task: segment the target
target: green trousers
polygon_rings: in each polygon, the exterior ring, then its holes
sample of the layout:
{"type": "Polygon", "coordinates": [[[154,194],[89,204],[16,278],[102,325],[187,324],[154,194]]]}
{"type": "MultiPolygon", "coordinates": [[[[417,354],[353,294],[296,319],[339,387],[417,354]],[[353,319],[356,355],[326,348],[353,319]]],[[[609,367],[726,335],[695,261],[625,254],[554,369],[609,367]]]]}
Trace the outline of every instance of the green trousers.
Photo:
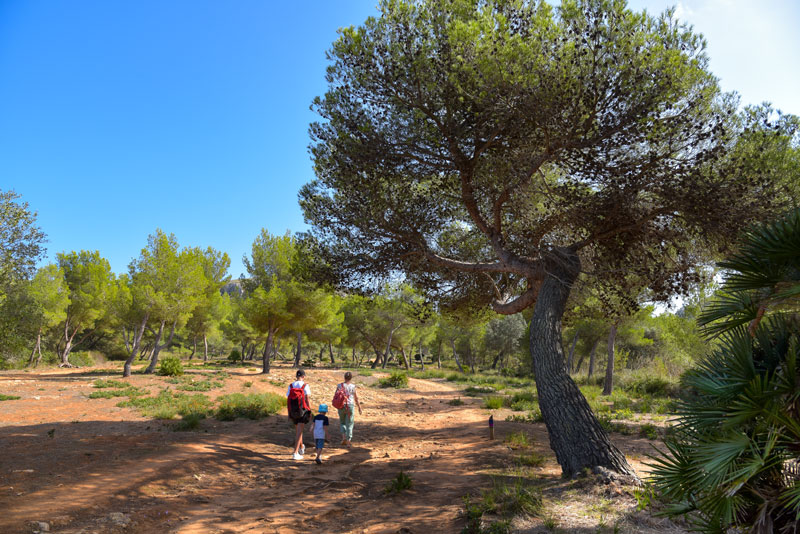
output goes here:
{"type": "Polygon", "coordinates": [[[340,428],[344,439],[348,441],[352,440],[354,421],[354,416],[355,406],[351,405],[347,405],[342,409],[338,409],[338,412],[340,424],[340,428]]]}

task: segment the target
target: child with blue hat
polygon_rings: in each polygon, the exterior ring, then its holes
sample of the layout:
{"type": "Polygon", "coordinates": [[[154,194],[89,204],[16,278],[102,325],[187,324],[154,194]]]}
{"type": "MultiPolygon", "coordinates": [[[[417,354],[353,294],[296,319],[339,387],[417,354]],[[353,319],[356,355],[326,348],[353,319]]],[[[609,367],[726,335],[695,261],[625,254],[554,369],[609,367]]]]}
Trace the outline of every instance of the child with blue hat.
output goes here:
{"type": "Polygon", "coordinates": [[[315,461],[318,465],[322,463],[321,458],[322,451],[327,437],[327,428],[329,425],[329,420],[327,416],[328,408],[326,404],[320,404],[318,410],[319,413],[313,419],[314,426],[313,435],[316,445],[316,457],[315,461]]]}

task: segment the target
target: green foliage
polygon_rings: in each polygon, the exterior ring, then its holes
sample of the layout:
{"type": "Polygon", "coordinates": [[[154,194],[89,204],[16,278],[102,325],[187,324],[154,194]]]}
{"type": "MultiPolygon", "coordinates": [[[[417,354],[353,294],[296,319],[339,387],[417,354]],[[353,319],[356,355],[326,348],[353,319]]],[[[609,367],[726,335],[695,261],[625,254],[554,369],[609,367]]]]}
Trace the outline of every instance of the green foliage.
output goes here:
{"type": "Polygon", "coordinates": [[[533,450],[528,450],[530,451],[526,451],[518,457],[518,461],[521,465],[529,467],[540,467],[545,462],[546,458],[533,450]]]}
{"type": "Polygon", "coordinates": [[[177,356],[167,356],[161,360],[159,368],[159,374],[163,376],[179,376],[183,375],[184,371],[181,359],[177,356]]]}
{"type": "Polygon", "coordinates": [[[391,480],[385,489],[386,494],[397,494],[405,490],[409,489],[413,487],[413,482],[409,475],[408,475],[403,471],[401,470],[396,477],[391,480]]]}
{"type": "Polygon", "coordinates": [[[505,441],[512,448],[525,448],[530,445],[529,441],[528,436],[525,432],[520,431],[516,431],[506,436],[505,441]]]}
{"type": "Polygon", "coordinates": [[[142,416],[160,419],[172,419],[178,415],[185,415],[193,413],[200,414],[208,414],[211,408],[211,402],[205,395],[199,394],[194,395],[176,394],[166,388],[153,397],[134,397],[117,405],[121,407],[130,407],[138,409],[142,416]]]}
{"type": "Polygon", "coordinates": [[[465,509],[464,516],[466,520],[466,524],[461,534],[510,534],[511,528],[509,520],[501,520],[493,522],[489,526],[484,528],[483,523],[484,523],[483,516],[487,510],[482,502],[474,503],[468,495],[463,498],[465,509]]]}
{"type": "Polygon", "coordinates": [[[448,405],[455,406],[460,406],[465,404],[460,398],[456,398],[449,401],[448,400],[448,405]]]}
{"type": "Polygon", "coordinates": [[[485,397],[485,407],[488,409],[498,409],[502,408],[505,402],[506,398],[501,396],[494,396],[490,397],[485,397]]]}
{"type": "Polygon", "coordinates": [[[191,412],[182,416],[181,420],[175,425],[174,429],[177,431],[186,431],[195,430],[199,428],[202,420],[206,418],[206,414],[197,412],[191,412]]]}
{"type": "Polygon", "coordinates": [[[800,316],[796,307],[800,281],[800,209],[787,218],[747,233],[739,255],[721,265],[731,270],[719,300],[712,304],[703,319],[710,334],[721,335],[715,351],[684,376],[683,383],[690,393],[678,407],[678,424],[665,438],[666,450],[654,459],[652,473],[654,485],[671,504],[666,511],[673,515],[697,512],[690,516],[699,531],[711,534],[731,530],[761,532],[796,530],[800,522],[800,482],[789,469],[799,461],[800,425],[797,415],[800,404],[800,316]]]}
{"type": "Polygon", "coordinates": [[[227,360],[233,363],[239,362],[243,359],[242,358],[240,351],[236,349],[233,349],[229,354],[227,360]]]}
{"type": "Polygon", "coordinates": [[[640,434],[650,440],[655,440],[659,438],[658,427],[651,423],[646,423],[640,426],[640,434]]]}
{"type": "Polygon", "coordinates": [[[129,384],[125,382],[117,380],[103,379],[98,379],[93,383],[93,387],[98,388],[124,388],[129,387],[129,384]]]}
{"type": "Polygon", "coordinates": [[[380,387],[385,388],[395,388],[399,389],[403,388],[407,388],[409,384],[408,377],[406,373],[398,371],[394,371],[389,375],[391,376],[380,379],[379,382],[380,387]]]}
{"type": "Polygon", "coordinates": [[[224,387],[224,382],[219,381],[208,378],[197,380],[192,376],[183,375],[183,376],[172,378],[167,380],[168,383],[176,384],[176,389],[183,391],[210,391],[210,390],[224,387]]]}
{"type": "Polygon", "coordinates": [[[542,503],[541,492],[534,487],[525,483],[521,478],[510,484],[504,481],[499,477],[493,477],[493,483],[492,488],[482,494],[484,510],[489,511],[503,517],[511,517],[522,514],[534,516],[539,514],[542,510],[542,503]]]}
{"type": "Polygon", "coordinates": [[[307,359],[303,361],[302,366],[307,368],[311,368],[315,367],[317,361],[313,358],[307,358],[307,359]]]}
{"type": "Polygon", "coordinates": [[[506,421],[528,423],[538,423],[543,422],[543,417],[540,410],[537,405],[537,407],[531,410],[525,415],[511,415],[506,418],[506,421]]]}
{"type": "Polygon", "coordinates": [[[104,388],[122,388],[120,389],[102,389],[99,391],[93,391],[89,396],[90,399],[105,398],[128,397],[132,398],[144,395],[147,393],[145,390],[128,384],[117,382],[119,381],[107,380],[109,381],[98,381],[94,384],[98,382],[102,382],[104,385],[100,386],[95,385],[95,387],[104,388]],[[109,383],[121,384],[119,385],[105,385],[109,383]]]}
{"type": "Polygon", "coordinates": [[[21,398],[21,397],[13,395],[0,394],[0,401],[15,400],[17,400],[21,398]]]}
{"type": "Polygon", "coordinates": [[[251,419],[259,419],[278,413],[282,408],[286,406],[286,398],[282,396],[271,393],[251,394],[233,393],[219,398],[219,405],[214,416],[219,420],[228,421],[233,420],[239,417],[251,419]]]}

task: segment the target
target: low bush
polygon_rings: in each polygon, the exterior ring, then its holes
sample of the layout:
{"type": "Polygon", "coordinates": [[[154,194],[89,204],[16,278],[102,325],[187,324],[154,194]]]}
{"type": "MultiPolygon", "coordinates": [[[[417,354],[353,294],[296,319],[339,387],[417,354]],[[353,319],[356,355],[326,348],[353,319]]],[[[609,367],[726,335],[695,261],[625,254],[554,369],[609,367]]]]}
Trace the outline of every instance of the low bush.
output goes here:
{"type": "Polygon", "coordinates": [[[483,504],[485,510],[504,517],[511,517],[522,514],[534,516],[539,514],[542,510],[542,500],[541,493],[538,489],[526,484],[519,479],[509,484],[495,476],[492,488],[483,494],[483,504]]]}
{"type": "Polygon", "coordinates": [[[127,401],[120,402],[117,406],[122,407],[130,407],[138,409],[142,416],[160,419],[171,419],[178,415],[186,415],[191,413],[202,414],[208,414],[211,408],[211,402],[207,397],[201,394],[190,395],[184,394],[175,394],[170,389],[160,391],[158,395],[151,397],[133,397],[127,401]]]}
{"type": "Polygon", "coordinates": [[[494,387],[486,385],[480,386],[469,386],[464,390],[464,394],[471,397],[474,397],[486,394],[494,393],[497,391],[494,387]]]}
{"type": "Polygon", "coordinates": [[[1,394],[0,395],[0,401],[17,400],[21,398],[20,396],[1,394]]]}
{"type": "Polygon", "coordinates": [[[411,478],[405,473],[401,470],[396,477],[391,480],[385,489],[386,494],[396,494],[413,487],[413,482],[411,478]]]}
{"type": "Polygon", "coordinates": [[[407,388],[409,384],[408,380],[408,376],[404,373],[399,371],[393,371],[388,378],[386,377],[379,380],[380,387],[385,388],[407,388]]]}
{"type": "Polygon", "coordinates": [[[526,448],[530,445],[527,434],[521,431],[516,431],[506,436],[505,441],[512,449],[522,448],[526,448]]]}
{"type": "Polygon", "coordinates": [[[545,457],[536,452],[531,450],[524,453],[518,458],[518,461],[521,465],[531,467],[540,467],[545,461],[545,457]]]}
{"type": "Polygon", "coordinates": [[[90,399],[105,398],[128,397],[132,398],[135,397],[145,395],[147,392],[141,389],[127,384],[123,389],[104,389],[92,392],[89,396],[90,399]]]}
{"type": "Polygon", "coordinates": [[[485,398],[485,407],[488,409],[499,409],[503,407],[506,398],[499,396],[493,396],[485,398]]]}
{"type": "Polygon", "coordinates": [[[525,415],[511,415],[506,418],[506,421],[514,422],[531,423],[538,423],[543,422],[543,417],[539,408],[537,406],[532,409],[525,415]]]}
{"type": "Polygon", "coordinates": [[[173,378],[167,380],[168,383],[176,384],[176,389],[183,391],[209,391],[213,389],[225,387],[223,382],[209,379],[196,380],[192,377],[184,375],[185,376],[173,378]]]}
{"type": "Polygon", "coordinates": [[[103,379],[99,379],[93,382],[93,388],[126,388],[130,385],[125,382],[117,380],[103,379]]]}
{"type": "Polygon", "coordinates": [[[449,401],[448,400],[448,404],[452,406],[459,406],[464,405],[464,403],[460,398],[456,398],[449,401]]]}
{"type": "Polygon", "coordinates": [[[241,417],[251,419],[257,419],[276,414],[286,405],[286,397],[272,393],[252,394],[233,393],[219,398],[219,405],[214,416],[220,420],[229,421],[241,417]]]}
{"type": "Polygon", "coordinates": [[[654,425],[650,423],[646,423],[640,426],[640,434],[650,440],[655,440],[659,438],[658,428],[654,425]]]}
{"type": "Polygon", "coordinates": [[[201,421],[207,416],[203,413],[199,413],[193,412],[182,416],[182,419],[175,425],[174,429],[177,431],[186,431],[195,430],[199,428],[201,421]]]}
{"type": "Polygon", "coordinates": [[[161,360],[158,373],[163,376],[179,376],[183,375],[184,371],[181,359],[177,356],[166,356],[161,360]]]}

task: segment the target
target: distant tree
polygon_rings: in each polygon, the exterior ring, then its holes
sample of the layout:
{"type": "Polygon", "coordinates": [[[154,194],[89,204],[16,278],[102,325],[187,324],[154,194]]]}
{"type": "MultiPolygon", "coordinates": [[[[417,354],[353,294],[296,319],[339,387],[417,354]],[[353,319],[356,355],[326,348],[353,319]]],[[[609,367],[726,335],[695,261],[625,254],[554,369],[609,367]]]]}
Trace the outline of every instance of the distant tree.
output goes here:
{"type": "Polygon", "coordinates": [[[186,329],[193,336],[194,354],[196,350],[197,338],[202,336],[203,342],[203,362],[208,359],[208,344],[207,339],[210,332],[217,329],[228,311],[229,301],[227,297],[223,297],[220,291],[230,278],[226,273],[230,265],[230,260],[227,254],[209,247],[205,250],[197,249],[192,250],[196,261],[201,264],[203,272],[205,285],[187,322],[186,329]]]}
{"type": "Polygon", "coordinates": [[[381,16],[344,30],[329,52],[328,92],[313,103],[322,120],[310,126],[316,178],[299,193],[305,216],[344,284],[361,285],[399,271],[438,300],[472,306],[491,305],[498,313],[513,314],[535,305],[530,327],[532,364],[550,443],[566,476],[590,467],[623,474],[634,473],[619,450],[611,443],[565,368],[560,332],[561,318],[574,281],[585,271],[613,292],[620,277],[631,273],[643,278],[656,298],[687,290],[696,276],[692,265],[729,244],[742,226],[771,212],[785,197],[771,166],[791,144],[796,124],[761,113],[736,114],[737,98],[721,93],[708,65],[703,39],[666,13],[658,17],[626,10],[624,2],[566,0],[558,9],[544,2],[447,0],[382,1],[381,16]]]}
{"type": "Polygon", "coordinates": [[[39,269],[28,286],[28,292],[35,305],[36,313],[30,318],[32,325],[36,330],[36,341],[27,365],[37,366],[42,360],[41,346],[42,332],[56,326],[66,319],[67,309],[70,303],[69,297],[70,293],[69,288],[65,280],[63,271],[56,264],[49,264],[39,269]]]}
{"type": "Polygon", "coordinates": [[[64,344],[60,354],[60,367],[72,367],[68,360],[71,350],[93,332],[95,325],[109,310],[109,306],[113,300],[114,282],[115,277],[107,260],[101,257],[98,251],[69,252],[57,254],[59,268],[62,272],[69,291],[69,303],[63,323],[63,338],[64,344]],[[75,337],[79,332],[83,332],[82,337],[76,341],[75,337]]]}
{"type": "Polygon", "coordinates": [[[41,258],[45,251],[43,246],[46,236],[36,224],[36,213],[31,211],[27,202],[16,202],[19,197],[14,191],[0,191],[0,300],[11,281],[25,279],[32,275],[35,269],[36,262],[41,258]]]}
{"type": "Polygon", "coordinates": [[[514,315],[502,316],[496,317],[490,320],[486,327],[486,334],[484,340],[487,350],[494,354],[491,366],[492,370],[496,368],[498,363],[506,356],[513,353],[519,348],[520,340],[524,334],[526,329],[526,322],[520,313],[514,315]]]}

